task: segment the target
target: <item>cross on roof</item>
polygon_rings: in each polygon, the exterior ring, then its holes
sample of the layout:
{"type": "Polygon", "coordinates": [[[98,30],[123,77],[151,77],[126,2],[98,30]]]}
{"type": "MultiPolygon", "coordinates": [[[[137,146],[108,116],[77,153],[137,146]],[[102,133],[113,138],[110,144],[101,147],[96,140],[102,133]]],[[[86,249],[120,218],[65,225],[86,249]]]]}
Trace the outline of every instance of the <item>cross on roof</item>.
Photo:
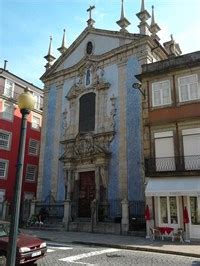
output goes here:
{"type": "Polygon", "coordinates": [[[88,13],[89,11],[89,19],[91,19],[91,11],[95,8],[94,4],[93,6],[90,6],[87,10],[88,13]]]}

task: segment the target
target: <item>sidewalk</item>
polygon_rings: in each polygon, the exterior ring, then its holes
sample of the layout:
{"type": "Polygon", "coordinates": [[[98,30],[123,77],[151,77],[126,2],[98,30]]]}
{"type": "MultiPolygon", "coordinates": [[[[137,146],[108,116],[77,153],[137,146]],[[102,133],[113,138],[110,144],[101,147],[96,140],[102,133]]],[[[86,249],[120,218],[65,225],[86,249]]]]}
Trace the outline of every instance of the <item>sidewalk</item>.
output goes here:
{"type": "Polygon", "coordinates": [[[68,244],[71,243],[77,244],[94,245],[109,247],[124,249],[145,251],[172,254],[187,256],[195,257],[200,258],[200,242],[196,241],[192,241],[191,243],[185,243],[181,244],[180,242],[176,241],[174,242],[162,240],[152,241],[143,237],[126,236],[106,234],[102,234],[79,232],[57,231],[40,230],[22,229],[23,232],[36,236],[45,240],[50,241],[68,244]]]}

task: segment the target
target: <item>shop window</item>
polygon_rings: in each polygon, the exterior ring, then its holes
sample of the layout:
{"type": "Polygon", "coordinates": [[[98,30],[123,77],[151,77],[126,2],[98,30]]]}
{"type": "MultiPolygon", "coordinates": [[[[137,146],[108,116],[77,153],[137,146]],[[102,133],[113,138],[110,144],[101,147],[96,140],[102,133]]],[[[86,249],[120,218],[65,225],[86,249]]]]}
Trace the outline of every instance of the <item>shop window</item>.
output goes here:
{"type": "Polygon", "coordinates": [[[177,209],[178,211],[177,204],[177,198],[175,197],[161,197],[159,198],[160,208],[160,223],[163,224],[178,224],[178,216],[177,209]]]}
{"type": "Polygon", "coordinates": [[[170,218],[171,224],[176,224],[178,223],[177,210],[177,206],[176,197],[169,197],[169,202],[170,214],[170,218]]]}
{"type": "Polygon", "coordinates": [[[182,102],[195,100],[200,99],[200,86],[198,82],[198,78],[196,74],[191,75],[178,78],[179,97],[179,101],[182,102]]]}
{"type": "Polygon", "coordinates": [[[152,83],[152,106],[155,107],[160,106],[167,105],[171,104],[171,94],[170,81],[168,80],[164,80],[166,81],[163,81],[152,83]]]}
{"type": "Polygon", "coordinates": [[[167,204],[167,198],[165,197],[160,197],[160,211],[161,223],[168,223],[168,219],[167,204]]]}
{"type": "Polygon", "coordinates": [[[200,206],[200,197],[190,197],[190,205],[191,219],[191,223],[194,224],[200,224],[200,213],[198,205],[200,206]]]}

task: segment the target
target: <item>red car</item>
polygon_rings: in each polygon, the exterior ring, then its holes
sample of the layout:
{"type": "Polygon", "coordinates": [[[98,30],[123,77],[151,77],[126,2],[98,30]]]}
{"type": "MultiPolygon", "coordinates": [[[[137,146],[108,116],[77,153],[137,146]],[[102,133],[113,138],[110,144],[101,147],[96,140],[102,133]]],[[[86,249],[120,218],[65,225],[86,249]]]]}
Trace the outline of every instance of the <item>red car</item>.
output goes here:
{"type": "MultiPolygon", "coordinates": [[[[33,263],[37,260],[45,256],[47,249],[46,242],[38,238],[34,237],[33,236],[24,234],[19,232],[17,240],[16,262],[16,266],[18,264],[33,263]]],[[[7,251],[9,236],[9,229],[10,225],[9,223],[4,221],[0,221],[0,265],[5,265],[2,263],[5,263],[6,259],[7,251]]]]}

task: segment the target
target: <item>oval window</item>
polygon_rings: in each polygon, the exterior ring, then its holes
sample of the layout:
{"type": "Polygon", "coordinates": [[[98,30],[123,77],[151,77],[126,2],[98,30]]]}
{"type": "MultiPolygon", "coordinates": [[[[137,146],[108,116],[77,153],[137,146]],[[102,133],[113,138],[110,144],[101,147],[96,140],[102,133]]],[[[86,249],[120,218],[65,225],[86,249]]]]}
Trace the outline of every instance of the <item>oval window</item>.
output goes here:
{"type": "Polygon", "coordinates": [[[91,54],[93,50],[93,45],[91,41],[90,40],[87,44],[86,50],[87,54],[91,54]]]}

